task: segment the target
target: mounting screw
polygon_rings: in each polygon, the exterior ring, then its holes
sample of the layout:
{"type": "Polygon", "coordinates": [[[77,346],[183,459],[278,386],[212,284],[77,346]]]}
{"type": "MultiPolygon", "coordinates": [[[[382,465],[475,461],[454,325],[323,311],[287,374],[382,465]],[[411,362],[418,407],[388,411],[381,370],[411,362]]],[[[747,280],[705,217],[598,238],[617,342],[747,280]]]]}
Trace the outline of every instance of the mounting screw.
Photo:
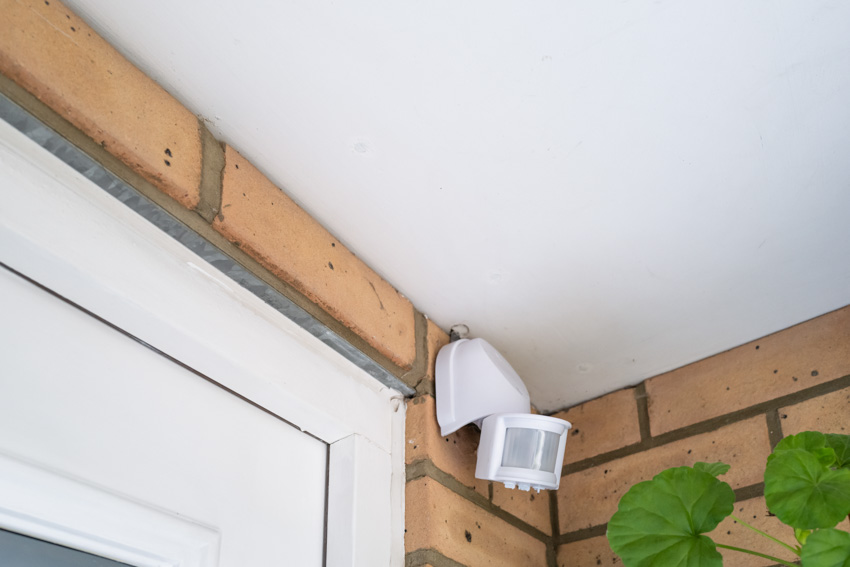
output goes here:
{"type": "Polygon", "coordinates": [[[453,342],[458,340],[467,338],[469,335],[469,327],[464,324],[456,324],[451,327],[450,332],[450,341],[453,342]]]}

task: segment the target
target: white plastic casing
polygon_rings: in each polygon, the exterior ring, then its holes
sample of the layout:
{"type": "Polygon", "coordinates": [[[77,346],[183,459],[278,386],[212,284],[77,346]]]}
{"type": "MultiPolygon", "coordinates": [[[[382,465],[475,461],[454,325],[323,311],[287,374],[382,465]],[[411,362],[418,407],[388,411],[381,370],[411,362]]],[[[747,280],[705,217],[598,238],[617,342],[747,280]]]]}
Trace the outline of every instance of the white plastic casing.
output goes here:
{"type": "Polygon", "coordinates": [[[442,435],[447,435],[472,422],[480,423],[483,418],[496,413],[530,413],[530,400],[527,389],[519,376],[499,352],[482,338],[459,340],[446,345],[439,351],[436,361],[436,390],[437,416],[442,435]]]}
{"type": "Polygon", "coordinates": [[[442,435],[448,435],[470,423],[476,423],[481,429],[475,477],[503,483],[507,487],[528,490],[558,489],[567,437],[571,424],[561,419],[531,414],[530,400],[526,387],[519,376],[499,352],[481,338],[458,340],[443,347],[438,354],[436,362],[436,394],[437,416],[442,435]]]}
{"type": "Polygon", "coordinates": [[[505,483],[506,487],[526,490],[558,489],[563,465],[565,446],[571,424],[567,421],[552,417],[528,414],[493,414],[482,421],[475,477],[505,483]],[[533,441],[509,443],[508,436],[515,440],[533,441]],[[526,466],[515,466],[521,462],[526,466]]]}

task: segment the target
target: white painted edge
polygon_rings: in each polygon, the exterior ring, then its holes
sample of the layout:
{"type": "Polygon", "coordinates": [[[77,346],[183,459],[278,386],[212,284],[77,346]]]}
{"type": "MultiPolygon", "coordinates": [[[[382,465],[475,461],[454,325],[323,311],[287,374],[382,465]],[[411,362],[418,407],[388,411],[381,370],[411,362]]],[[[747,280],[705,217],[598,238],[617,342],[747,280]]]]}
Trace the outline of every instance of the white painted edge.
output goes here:
{"type": "Polygon", "coordinates": [[[4,122],[0,123],[0,261],[7,265],[331,445],[331,477],[337,487],[341,478],[353,479],[353,493],[335,489],[329,492],[329,510],[344,510],[350,531],[346,534],[336,517],[329,515],[329,528],[335,539],[328,546],[330,567],[353,564],[336,552],[337,541],[347,550],[354,546],[353,565],[403,565],[404,412],[396,391],[388,389],[246,290],[223,279],[214,268],[4,122]],[[347,438],[354,448],[336,444],[347,438]],[[355,500],[347,507],[345,497],[355,500]]]}
{"type": "Polygon", "coordinates": [[[70,477],[61,472],[48,470],[18,457],[0,453],[0,528],[15,532],[139,567],[214,567],[218,565],[220,534],[215,529],[135,501],[130,498],[70,477]]]}
{"type": "Polygon", "coordinates": [[[390,565],[392,546],[391,538],[379,539],[370,537],[370,532],[390,533],[392,529],[392,513],[391,492],[382,488],[392,484],[392,472],[389,460],[391,456],[359,435],[353,435],[330,446],[330,461],[328,527],[328,564],[337,567],[369,567],[377,565],[390,565]]]}
{"type": "MultiPolygon", "coordinates": [[[[335,567],[369,567],[379,565],[402,567],[404,563],[404,507],[398,503],[403,503],[406,480],[404,463],[395,459],[389,468],[386,461],[391,456],[359,435],[353,435],[331,445],[329,469],[328,552],[328,565],[335,567]],[[389,530],[392,537],[383,542],[371,536],[373,531],[389,530]],[[380,488],[388,483],[392,486],[389,493],[380,488]]],[[[403,455],[405,440],[404,430],[406,407],[400,399],[395,414],[393,449],[395,455],[403,455]]]]}

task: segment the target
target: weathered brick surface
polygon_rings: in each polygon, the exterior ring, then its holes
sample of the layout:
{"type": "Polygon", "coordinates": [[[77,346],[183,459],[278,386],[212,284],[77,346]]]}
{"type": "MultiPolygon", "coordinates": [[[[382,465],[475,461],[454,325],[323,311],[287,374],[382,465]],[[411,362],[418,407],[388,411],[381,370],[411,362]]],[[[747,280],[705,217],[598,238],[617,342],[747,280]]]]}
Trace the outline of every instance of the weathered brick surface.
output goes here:
{"type": "MultiPolygon", "coordinates": [[[[622,565],[621,561],[611,549],[604,535],[572,543],[561,545],[558,550],[558,567],[592,567],[616,565],[622,565]]],[[[709,535],[715,542],[753,550],[791,561],[797,559],[794,555],[781,547],[732,520],[728,517],[709,535]]],[[[764,499],[762,497],[736,503],[733,514],[749,524],[792,545],[796,544],[792,530],[768,514],[764,499]]],[[[762,567],[776,564],[774,562],[738,552],[720,549],[726,567],[762,567]]],[[[838,528],[846,530],[850,529],[850,522],[845,520],[838,528]]]]}
{"type": "Polygon", "coordinates": [[[779,410],[783,434],[789,435],[812,430],[828,433],[837,433],[850,435],[850,387],[797,404],[779,410]]]}
{"type": "Polygon", "coordinates": [[[435,371],[436,357],[440,349],[450,343],[450,336],[428,319],[427,328],[428,363],[426,379],[434,381],[435,377],[435,371]]]}
{"type": "Polygon", "coordinates": [[[449,474],[465,485],[474,489],[486,497],[489,492],[489,482],[474,478],[477,455],[477,450],[480,433],[474,425],[467,426],[446,437],[441,436],[436,416],[435,399],[428,395],[422,395],[408,402],[406,418],[406,445],[405,459],[407,464],[423,459],[429,459],[436,467],[449,474]]]}
{"type": "Polygon", "coordinates": [[[423,549],[433,549],[468,567],[497,566],[502,567],[544,567],[546,563],[546,551],[545,544],[456,494],[431,479],[425,477],[408,483],[406,487],[406,526],[405,547],[407,552],[423,549]]]}
{"type": "Polygon", "coordinates": [[[570,432],[565,453],[565,464],[575,462],[614,450],[640,441],[640,434],[636,401],[634,397],[634,389],[623,389],[558,413],[553,416],[569,421],[573,426],[570,432]]]}
{"type": "Polygon", "coordinates": [[[651,379],[647,381],[651,432],[656,435],[741,409],[850,374],[850,306],[844,308],[709,358],[651,379]]]}
{"type": "MultiPolygon", "coordinates": [[[[715,542],[753,550],[793,562],[799,558],[779,545],[742,526],[730,518],[726,518],[714,531],[708,534],[715,542]]],[[[733,515],[747,523],[793,546],[797,544],[792,528],[784,525],[775,516],[770,516],[763,496],[736,503],[733,515]]],[[[724,566],[757,567],[775,565],[775,562],[734,551],[721,549],[720,551],[724,558],[724,566]]],[[[837,526],[840,530],[850,530],[850,523],[846,520],[837,526]]]]}
{"type": "Polygon", "coordinates": [[[142,176],[186,207],[194,208],[200,199],[201,143],[197,118],[159,86],[131,64],[58,0],[0,0],[0,71],[30,92],[142,176]]]}
{"type": "Polygon", "coordinates": [[[613,565],[622,565],[622,562],[611,549],[605,536],[599,536],[580,541],[562,545],[558,548],[557,561],[559,567],[609,567],[613,565]]]}
{"type": "Polygon", "coordinates": [[[223,178],[222,208],[213,224],[214,228],[280,278],[288,283],[353,331],[402,368],[410,368],[415,358],[414,313],[412,304],[343,245],[230,146],[225,151],[226,163],[223,178]]]}
{"type": "Polygon", "coordinates": [[[493,482],[493,503],[505,511],[548,534],[552,534],[552,525],[549,506],[549,494],[545,490],[538,493],[533,490],[527,492],[516,489],[506,489],[502,483],[493,482]]]}
{"type": "Polygon", "coordinates": [[[720,460],[733,466],[724,478],[734,489],[762,482],[765,461],[770,451],[770,446],[765,416],[758,416],[713,431],[671,443],[619,459],[563,477],[558,495],[560,530],[564,533],[606,523],[616,510],[620,497],[635,483],[650,479],[665,469],[674,466],[691,465],[698,461],[712,462],[720,460]]]}
{"type": "MultiPolygon", "coordinates": [[[[730,518],[726,518],[714,531],[708,534],[715,542],[756,551],[793,562],[799,558],[781,546],[746,528],[730,518]]],[[[745,501],[736,503],[733,515],[747,523],[791,545],[796,545],[793,529],[782,524],[777,518],[769,516],[763,496],[745,501]]],[[[776,562],[735,551],[719,549],[724,558],[724,566],[759,567],[775,565],[776,562]]]]}

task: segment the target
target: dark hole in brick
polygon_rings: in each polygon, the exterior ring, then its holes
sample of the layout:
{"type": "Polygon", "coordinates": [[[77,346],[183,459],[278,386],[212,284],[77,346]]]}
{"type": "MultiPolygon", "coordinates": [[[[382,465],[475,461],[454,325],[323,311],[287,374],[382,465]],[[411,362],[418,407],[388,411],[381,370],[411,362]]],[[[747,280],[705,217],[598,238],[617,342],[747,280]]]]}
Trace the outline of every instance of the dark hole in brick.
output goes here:
{"type": "Polygon", "coordinates": [[[606,468],[604,471],[604,474],[607,474],[608,472],[608,471],[606,468]]]}
{"type": "Polygon", "coordinates": [[[235,168],[238,169],[239,169],[239,165],[237,164],[235,164],[235,168]]]}
{"type": "Polygon", "coordinates": [[[533,501],[535,500],[535,496],[534,494],[530,494],[530,501],[534,502],[533,501]]]}
{"type": "Polygon", "coordinates": [[[774,374],[778,373],[778,371],[776,368],[773,372],[774,374]]]}
{"type": "Polygon", "coordinates": [[[445,441],[448,442],[449,442],[449,438],[446,438],[445,441]]]}
{"type": "Polygon", "coordinates": [[[168,160],[164,160],[165,165],[170,167],[171,166],[171,162],[168,160]]]}
{"type": "Polygon", "coordinates": [[[468,530],[466,531],[465,532],[465,537],[467,541],[467,542],[471,542],[472,536],[472,535],[468,530]]]}
{"type": "Polygon", "coordinates": [[[165,153],[168,157],[172,157],[172,153],[170,149],[168,148],[165,149],[165,153]]]}
{"type": "Polygon", "coordinates": [[[576,435],[580,433],[580,430],[576,428],[576,429],[573,430],[573,435],[576,435]]]}
{"type": "Polygon", "coordinates": [[[813,377],[817,377],[819,374],[817,370],[813,370],[811,373],[812,378],[813,377]]]}
{"type": "Polygon", "coordinates": [[[726,389],[728,392],[730,389],[730,387],[727,386],[726,389]]]}
{"type": "Polygon", "coordinates": [[[50,2],[46,0],[45,0],[44,4],[49,6],[50,4],[50,2]]]}
{"type": "Polygon", "coordinates": [[[787,414],[782,414],[781,417],[781,419],[787,419],[787,414]]]}
{"type": "Polygon", "coordinates": [[[727,531],[727,535],[731,535],[731,531],[727,531]]]}
{"type": "Polygon", "coordinates": [[[596,560],[596,565],[601,565],[602,563],[601,559],[598,556],[596,560]]]}
{"type": "Polygon", "coordinates": [[[70,28],[73,32],[77,32],[76,31],[75,27],[71,26],[70,28]]]}
{"type": "Polygon", "coordinates": [[[333,266],[332,262],[328,262],[328,265],[331,270],[334,270],[334,266],[333,266]]]}
{"type": "Polygon", "coordinates": [[[688,450],[688,454],[691,454],[692,452],[692,450],[688,450]]]}
{"type": "Polygon", "coordinates": [[[335,243],[332,242],[331,245],[333,247],[335,247],[335,243]]]}
{"type": "Polygon", "coordinates": [[[796,377],[792,377],[792,379],[794,382],[798,381],[798,378],[796,377]]]}
{"type": "Polygon", "coordinates": [[[755,348],[757,350],[760,348],[759,345],[756,345],[755,348]]]}

